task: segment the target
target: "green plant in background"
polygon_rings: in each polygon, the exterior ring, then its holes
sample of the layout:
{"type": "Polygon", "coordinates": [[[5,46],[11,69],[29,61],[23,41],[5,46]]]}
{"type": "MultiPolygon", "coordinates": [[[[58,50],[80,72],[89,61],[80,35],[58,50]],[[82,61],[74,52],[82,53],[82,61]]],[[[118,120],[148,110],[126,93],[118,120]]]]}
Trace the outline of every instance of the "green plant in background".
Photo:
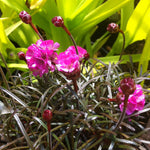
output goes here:
{"type": "MultiPolygon", "coordinates": [[[[96,25],[112,15],[117,12],[121,10],[121,24],[124,29],[126,24],[130,16],[133,11],[134,5],[134,0],[109,0],[105,2],[102,0],[81,0],[83,1],[77,0],[72,1],[62,0],[45,0],[38,3],[40,1],[29,1],[29,5],[31,5],[30,10],[26,5],[24,0],[19,0],[21,1],[16,0],[12,1],[6,0],[0,0],[1,6],[2,16],[1,20],[3,20],[4,28],[6,35],[10,40],[15,42],[19,47],[23,48],[28,47],[31,43],[35,43],[38,37],[31,28],[27,25],[21,23],[18,17],[19,11],[25,10],[32,15],[33,23],[39,27],[44,30],[44,34],[47,39],[52,39],[55,41],[59,42],[61,45],[59,52],[63,51],[71,45],[72,43],[68,36],[64,32],[62,29],[57,29],[52,25],[51,20],[54,16],[60,16],[64,18],[65,24],[70,31],[74,37],[76,41],[78,46],[85,46],[89,53],[92,58],[94,55],[100,48],[108,39],[108,32],[101,37],[91,46],[91,39],[92,34],[96,31],[97,27],[96,25]],[[9,8],[10,12],[7,11],[9,8]]],[[[9,67],[20,66],[19,64],[17,65],[8,64],[9,67]]],[[[16,48],[13,52],[14,53],[18,52],[16,48]]]]}
{"type": "MultiPolygon", "coordinates": [[[[148,34],[150,30],[150,22],[148,21],[150,17],[150,1],[148,0],[140,0],[140,1],[133,12],[130,18],[125,20],[127,21],[125,22],[123,22],[124,18],[127,13],[128,15],[128,9],[124,10],[127,12],[124,15],[124,17],[120,18],[122,19],[121,23],[121,27],[125,34],[125,38],[126,40],[125,44],[125,48],[131,44],[135,42],[140,40],[149,39],[149,37],[150,35],[148,34]]],[[[143,52],[142,55],[137,54],[133,55],[132,56],[133,62],[138,62],[140,61],[139,65],[139,69],[142,64],[143,70],[144,68],[143,73],[147,71],[147,66],[142,62],[146,62],[146,64],[147,64],[150,58],[147,51],[148,51],[148,44],[146,44],[143,52]]],[[[121,45],[123,41],[122,35],[119,35],[118,38],[114,44],[112,48],[112,49],[108,55],[111,56],[109,55],[119,54],[121,51],[121,45]]]]}

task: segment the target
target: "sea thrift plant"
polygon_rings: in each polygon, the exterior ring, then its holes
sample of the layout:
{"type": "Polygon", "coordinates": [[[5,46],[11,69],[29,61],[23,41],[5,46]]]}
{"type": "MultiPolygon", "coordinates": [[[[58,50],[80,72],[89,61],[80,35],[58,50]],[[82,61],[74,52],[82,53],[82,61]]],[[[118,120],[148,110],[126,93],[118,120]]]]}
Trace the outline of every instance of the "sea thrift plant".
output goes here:
{"type": "Polygon", "coordinates": [[[29,67],[30,71],[32,71],[34,76],[40,75],[38,76],[42,77],[44,75],[42,74],[48,73],[49,70],[53,72],[55,69],[55,65],[57,60],[57,56],[58,56],[56,52],[55,52],[59,46],[59,43],[54,43],[53,40],[47,40],[45,41],[39,40],[35,43],[37,44],[32,44],[32,45],[28,47],[28,49],[26,53],[26,59],[28,67],[29,67]]]}
{"type": "MultiPolygon", "coordinates": [[[[130,115],[136,111],[138,111],[143,110],[145,103],[145,95],[143,93],[141,85],[138,85],[137,83],[136,88],[133,93],[129,95],[129,96],[127,104],[126,113],[128,115],[130,115]]],[[[121,104],[119,106],[121,111],[123,111],[124,103],[124,98],[122,97],[123,99],[120,100],[122,101],[121,104]]],[[[123,90],[122,92],[121,88],[119,88],[119,93],[123,94],[123,90]]]]}

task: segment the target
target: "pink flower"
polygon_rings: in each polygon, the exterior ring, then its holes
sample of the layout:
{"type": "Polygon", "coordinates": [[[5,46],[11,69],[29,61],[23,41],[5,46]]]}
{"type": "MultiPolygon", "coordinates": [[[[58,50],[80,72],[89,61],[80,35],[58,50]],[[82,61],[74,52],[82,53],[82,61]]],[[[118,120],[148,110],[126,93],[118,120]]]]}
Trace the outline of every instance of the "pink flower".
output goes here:
{"type": "Polygon", "coordinates": [[[57,59],[57,63],[56,66],[58,70],[59,71],[63,73],[68,79],[75,80],[78,78],[79,78],[80,74],[80,61],[83,59],[87,60],[89,57],[89,55],[86,50],[78,46],[77,47],[79,54],[79,55],[76,54],[76,50],[74,46],[70,46],[65,52],[60,53],[57,59]]]}
{"type": "MultiPolygon", "coordinates": [[[[138,111],[143,110],[145,103],[145,95],[143,93],[141,85],[138,85],[137,83],[136,88],[133,94],[129,95],[128,101],[127,103],[126,114],[129,115],[135,112],[136,111],[138,111]]],[[[124,99],[122,99],[122,102],[119,106],[121,111],[123,111],[124,103],[124,99]]],[[[119,92],[123,93],[122,92],[121,89],[119,87],[119,92]]]]}
{"type": "Polygon", "coordinates": [[[38,76],[42,77],[43,74],[48,73],[49,70],[53,72],[55,69],[55,65],[57,60],[57,56],[58,56],[56,52],[55,52],[59,46],[59,44],[57,43],[55,43],[51,40],[42,41],[41,39],[37,41],[36,44],[32,44],[32,45],[28,47],[28,49],[26,53],[26,59],[28,66],[30,70],[31,71],[32,71],[34,76],[40,75],[38,76]]]}
{"type": "Polygon", "coordinates": [[[71,53],[73,54],[68,53],[68,51],[66,51],[61,53],[60,53],[57,59],[57,63],[56,66],[58,70],[59,71],[63,73],[68,79],[75,79],[79,78],[80,74],[80,67],[79,56],[75,54],[71,53]]]}
{"type": "MultiPolygon", "coordinates": [[[[79,60],[83,59],[88,60],[89,59],[89,55],[86,50],[81,47],[77,46],[78,51],[79,55],[79,60]]],[[[66,50],[66,54],[71,55],[77,54],[76,53],[75,46],[71,46],[66,50]]]]}

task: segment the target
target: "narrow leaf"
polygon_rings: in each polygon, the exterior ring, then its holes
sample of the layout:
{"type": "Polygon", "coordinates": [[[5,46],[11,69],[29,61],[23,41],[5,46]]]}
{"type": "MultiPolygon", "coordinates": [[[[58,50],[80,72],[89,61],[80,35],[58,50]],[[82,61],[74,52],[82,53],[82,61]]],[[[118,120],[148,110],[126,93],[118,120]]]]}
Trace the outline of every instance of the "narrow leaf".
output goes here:
{"type": "Polygon", "coordinates": [[[19,98],[11,92],[5,89],[0,86],[0,90],[1,90],[7,94],[14,99],[24,107],[27,108],[30,112],[31,110],[27,107],[29,106],[25,103],[19,98]]]}
{"type": "Polygon", "coordinates": [[[15,112],[14,117],[19,127],[27,142],[29,146],[32,150],[34,150],[33,145],[24,127],[20,119],[20,117],[19,119],[17,112],[16,114],[15,112]]]}

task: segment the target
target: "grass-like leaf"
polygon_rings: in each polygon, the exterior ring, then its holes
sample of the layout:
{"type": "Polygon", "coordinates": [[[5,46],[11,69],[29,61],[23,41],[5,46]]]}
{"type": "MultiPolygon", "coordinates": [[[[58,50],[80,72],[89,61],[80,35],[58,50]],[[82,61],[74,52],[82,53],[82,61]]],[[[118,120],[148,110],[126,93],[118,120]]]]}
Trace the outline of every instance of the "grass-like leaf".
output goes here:
{"type": "Polygon", "coordinates": [[[32,150],[34,150],[33,145],[33,144],[30,139],[21,121],[17,113],[16,114],[15,112],[14,117],[19,127],[27,142],[29,146],[32,150]]]}
{"type": "Polygon", "coordinates": [[[11,92],[1,87],[0,86],[0,90],[1,90],[7,94],[12,98],[14,99],[24,107],[28,109],[28,111],[31,111],[27,104],[24,102],[19,98],[11,92]]]}

